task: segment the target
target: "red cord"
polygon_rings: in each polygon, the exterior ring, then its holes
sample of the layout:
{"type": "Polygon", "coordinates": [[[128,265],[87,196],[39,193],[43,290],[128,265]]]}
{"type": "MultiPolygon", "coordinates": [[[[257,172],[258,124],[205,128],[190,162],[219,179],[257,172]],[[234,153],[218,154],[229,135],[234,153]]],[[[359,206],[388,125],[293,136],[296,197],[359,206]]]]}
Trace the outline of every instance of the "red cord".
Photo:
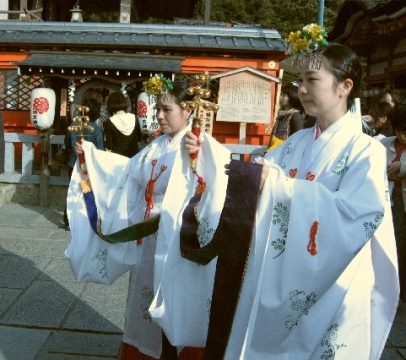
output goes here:
{"type": "Polygon", "coordinates": [[[317,255],[316,237],[318,230],[318,224],[320,224],[316,221],[314,221],[311,227],[310,233],[310,237],[307,249],[310,253],[313,256],[317,255]]]}

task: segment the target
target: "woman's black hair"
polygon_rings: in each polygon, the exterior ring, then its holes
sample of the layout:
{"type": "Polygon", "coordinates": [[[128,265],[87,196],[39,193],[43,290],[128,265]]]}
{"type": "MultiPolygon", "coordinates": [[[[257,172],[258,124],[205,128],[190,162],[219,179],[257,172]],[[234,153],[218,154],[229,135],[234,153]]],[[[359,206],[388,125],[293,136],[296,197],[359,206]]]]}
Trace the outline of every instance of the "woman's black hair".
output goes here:
{"type": "Polygon", "coordinates": [[[362,66],[359,58],[351,48],[341,44],[331,43],[325,47],[320,49],[319,52],[326,61],[326,66],[336,78],[338,82],[342,82],[347,79],[351,79],[353,83],[353,86],[347,98],[347,109],[350,109],[354,103],[355,98],[359,97],[362,81],[362,66]]]}
{"type": "Polygon", "coordinates": [[[392,98],[394,102],[395,106],[395,107],[400,103],[399,96],[396,90],[392,88],[384,88],[378,95],[379,100],[382,101],[386,101],[382,98],[387,94],[389,94],[392,98]]]}
{"type": "Polygon", "coordinates": [[[127,112],[128,106],[126,99],[123,93],[119,91],[118,91],[110,93],[110,94],[107,101],[107,110],[110,116],[114,115],[115,113],[119,111],[123,111],[127,112]]]}
{"type": "Polygon", "coordinates": [[[287,83],[289,84],[284,84],[281,89],[281,94],[285,94],[287,95],[289,99],[289,103],[291,107],[292,108],[297,109],[302,111],[303,109],[299,96],[298,91],[298,87],[291,83],[287,83]]]}
{"type": "MultiPolygon", "coordinates": [[[[192,86],[186,82],[182,81],[174,81],[172,90],[169,93],[174,96],[175,103],[179,105],[183,101],[189,101],[193,100],[194,95],[192,95],[188,94],[188,89],[192,86]]],[[[161,97],[165,96],[165,94],[160,94],[158,97],[158,102],[161,97]]]]}
{"type": "Polygon", "coordinates": [[[89,99],[84,100],[82,104],[82,105],[87,107],[90,109],[89,110],[85,115],[89,117],[91,122],[93,122],[97,120],[100,116],[100,105],[98,101],[96,99],[92,98],[87,98],[89,99]]]}
{"type": "Polygon", "coordinates": [[[406,107],[404,106],[399,106],[397,110],[394,114],[392,123],[392,127],[393,131],[397,131],[395,130],[406,132],[406,107]]]}
{"type": "Polygon", "coordinates": [[[369,114],[374,120],[375,121],[379,118],[387,116],[390,121],[391,121],[394,113],[394,109],[393,108],[388,102],[384,101],[374,101],[371,105],[369,109],[369,114]]]}

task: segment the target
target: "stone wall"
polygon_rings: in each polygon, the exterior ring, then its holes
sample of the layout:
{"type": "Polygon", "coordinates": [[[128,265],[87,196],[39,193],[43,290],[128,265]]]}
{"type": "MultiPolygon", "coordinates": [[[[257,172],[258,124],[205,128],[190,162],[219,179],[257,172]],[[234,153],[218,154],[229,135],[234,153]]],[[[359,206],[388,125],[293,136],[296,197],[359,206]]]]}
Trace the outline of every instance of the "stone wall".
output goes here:
{"type": "MultiPolygon", "coordinates": [[[[0,205],[5,204],[13,204],[30,205],[39,206],[40,202],[40,196],[39,185],[35,184],[22,184],[4,183],[0,183],[0,205]]],[[[65,205],[67,190],[68,186],[50,186],[49,191],[48,206],[53,207],[64,207],[65,205]]]]}

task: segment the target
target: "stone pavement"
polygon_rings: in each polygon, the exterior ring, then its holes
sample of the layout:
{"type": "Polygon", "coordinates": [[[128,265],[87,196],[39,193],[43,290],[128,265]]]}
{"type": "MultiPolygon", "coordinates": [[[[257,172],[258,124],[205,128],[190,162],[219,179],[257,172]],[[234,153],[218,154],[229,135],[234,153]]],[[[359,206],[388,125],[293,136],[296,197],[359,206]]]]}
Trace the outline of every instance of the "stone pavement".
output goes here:
{"type": "Polygon", "coordinates": [[[10,204],[0,206],[0,360],[63,359],[87,360],[92,359],[117,359],[123,330],[125,305],[127,296],[128,276],[122,277],[111,286],[76,282],[64,253],[70,241],[70,232],[64,231],[62,218],[63,208],[46,208],[10,204]]]}
{"type": "MultiPolygon", "coordinates": [[[[63,208],[46,208],[13,204],[0,205],[0,360],[30,360],[34,359],[67,360],[117,359],[124,323],[124,313],[127,294],[128,276],[123,276],[111,286],[75,282],[64,253],[70,241],[70,233],[63,229],[62,214],[63,208]]],[[[402,302],[399,307],[397,316],[381,360],[397,360],[406,359],[406,304],[402,302]]]]}

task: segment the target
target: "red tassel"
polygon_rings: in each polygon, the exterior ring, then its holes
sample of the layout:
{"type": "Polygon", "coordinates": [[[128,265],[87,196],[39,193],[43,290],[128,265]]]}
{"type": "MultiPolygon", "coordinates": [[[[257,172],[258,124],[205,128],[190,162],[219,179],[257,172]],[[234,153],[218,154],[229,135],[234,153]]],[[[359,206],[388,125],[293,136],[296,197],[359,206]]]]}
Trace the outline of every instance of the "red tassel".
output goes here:
{"type": "Polygon", "coordinates": [[[311,227],[310,233],[310,237],[309,242],[307,247],[307,251],[313,256],[317,255],[316,237],[318,230],[318,224],[320,224],[316,221],[314,221],[311,227]]]}

